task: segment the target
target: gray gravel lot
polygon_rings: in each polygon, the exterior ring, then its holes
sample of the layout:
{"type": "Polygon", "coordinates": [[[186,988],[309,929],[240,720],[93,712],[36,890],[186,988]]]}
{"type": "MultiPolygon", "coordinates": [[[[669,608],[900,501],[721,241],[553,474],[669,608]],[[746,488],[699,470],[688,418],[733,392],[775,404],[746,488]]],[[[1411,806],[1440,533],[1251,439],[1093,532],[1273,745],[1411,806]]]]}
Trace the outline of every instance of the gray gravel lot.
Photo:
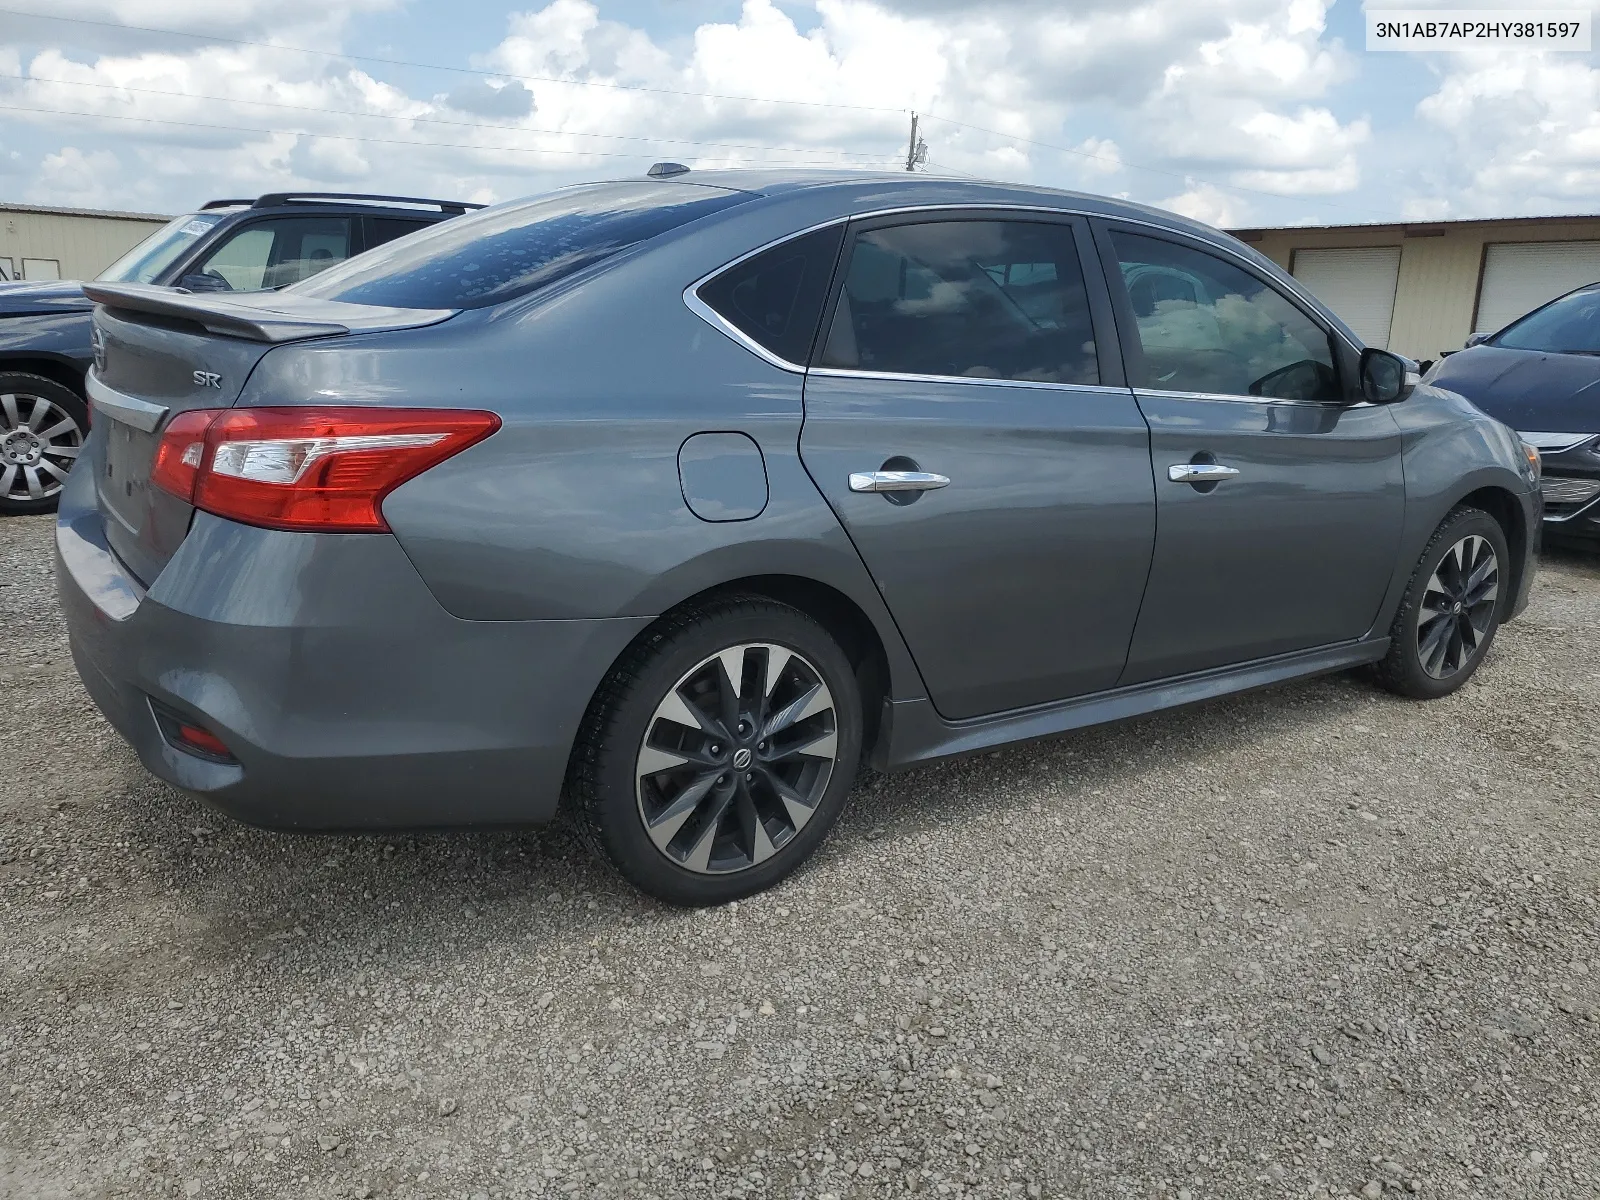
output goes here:
{"type": "Polygon", "coordinates": [[[369,838],[283,836],[241,827],[148,778],[80,691],[54,607],[46,519],[0,519],[0,1194],[8,1196],[831,1197],[904,1195],[1150,1197],[1380,1195],[1593,1197],[1600,1193],[1600,869],[1596,710],[1600,703],[1600,560],[1548,556],[1531,611],[1502,635],[1475,684],[1435,705],[1399,702],[1352,676],[1332,677],[899,776],[867,778],[818,860],[777,892],[703,914],[668,910],[633,894],[586,856],[568,832],[369,838]]]}

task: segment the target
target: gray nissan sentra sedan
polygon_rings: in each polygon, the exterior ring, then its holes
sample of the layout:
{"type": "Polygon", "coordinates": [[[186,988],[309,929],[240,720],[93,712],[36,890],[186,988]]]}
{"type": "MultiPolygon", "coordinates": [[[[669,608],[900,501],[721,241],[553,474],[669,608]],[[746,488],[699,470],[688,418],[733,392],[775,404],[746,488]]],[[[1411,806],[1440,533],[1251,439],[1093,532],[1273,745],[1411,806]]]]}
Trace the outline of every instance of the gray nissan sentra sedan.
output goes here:
{"type": "Polygon", "coordinates": [[[1463,684],[1528,594],[1539,509],[1537,454],[1453,393],[1418,385],[1406,360],[1369,348],[1269,261],[1212,228],[1136,205],[1050,190],[913,177],[656,170],[651,178],[568,188],[452,220],[276,293],[219,297],[128,285],[88,285],[97,308],[93,433],[60,503],[57,572],[75,660],[90,694],[154,774],[250,823],[295,830],[532,825],[550,820],[564,794],[598,850],[640,888],[679,904],[722,902],[774,884],[813,852],[837,817],[861,763],[899,768],[1325,671],[1371,665],[1378,684],[1414,698],[1440,697],[1463,684]]]}

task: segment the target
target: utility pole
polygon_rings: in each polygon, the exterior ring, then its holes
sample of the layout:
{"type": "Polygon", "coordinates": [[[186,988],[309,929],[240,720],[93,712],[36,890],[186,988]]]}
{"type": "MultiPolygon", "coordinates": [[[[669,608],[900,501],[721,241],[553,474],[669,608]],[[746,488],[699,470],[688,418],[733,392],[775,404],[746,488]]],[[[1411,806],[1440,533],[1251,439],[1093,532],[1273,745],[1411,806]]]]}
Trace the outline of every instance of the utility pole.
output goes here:
{"type": "Polygon", "coordinates": [[[919,120],[917,113],[911,112],[910,134],[905,165],[905,171],[910,172],[927,160],[927,144],[918,136],[919,120]]]}

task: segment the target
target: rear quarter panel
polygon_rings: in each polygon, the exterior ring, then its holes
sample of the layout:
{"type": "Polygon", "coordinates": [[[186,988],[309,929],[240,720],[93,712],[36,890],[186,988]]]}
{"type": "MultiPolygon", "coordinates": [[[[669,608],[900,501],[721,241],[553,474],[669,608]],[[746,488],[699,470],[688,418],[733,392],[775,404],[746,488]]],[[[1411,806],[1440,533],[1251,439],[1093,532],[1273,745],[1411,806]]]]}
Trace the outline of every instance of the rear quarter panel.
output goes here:
{"type": "Polygon", "coordinates": [[[680,236],[591,277],[524,303],[468,312],[433,328],[284,347],[269,354],[252,377],[243,404],[350,403],[485,408],[500,414],[503,426],[494,436],[403,486],[386,499],[383,513],[442,606],[457,617],[483,622],[653,616],[708,588],[755,575],[795,576],[827,584],[854,600],[876,627],[886,650],[897,697],[922,695],[919,679],[864,565],[798,461],[803,376],[771,366],[692,314],[681,299],[688,282],[795,226],[759,212],[701,236],[680,236]],[[750,520],[705,521],[690,511],[680,484],[678,455],[687,438],[707,432],[739,432],[757,442],[771,491],[765,508],[750,520]]]}

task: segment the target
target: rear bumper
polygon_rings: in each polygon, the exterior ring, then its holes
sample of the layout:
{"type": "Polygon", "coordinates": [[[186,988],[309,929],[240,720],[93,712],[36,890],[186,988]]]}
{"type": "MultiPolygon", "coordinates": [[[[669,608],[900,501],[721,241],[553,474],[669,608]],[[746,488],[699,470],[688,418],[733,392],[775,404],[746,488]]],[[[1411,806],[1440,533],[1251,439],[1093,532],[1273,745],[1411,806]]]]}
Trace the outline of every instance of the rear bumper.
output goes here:
{"type": "Polygon", "coordinates": [[[394,538],[382,535],[306,535],[259,530],[197,513],[192,532],[145,595],[111,555],[86,474],[65,489],[57,526],[55,569],[74,662],[91,697],[152,773],[243,821],[271,828],[313,830],[535,825],[548,820],[556,809],[574,736],[593,690],[604,672],[650,618],[538,622],[470,622],[450,616],[436,603],[394,538]],[[169,745],[155,718],[152,701],[202,724],[225,742],[238,763],[213,762],[169,745]]]}

